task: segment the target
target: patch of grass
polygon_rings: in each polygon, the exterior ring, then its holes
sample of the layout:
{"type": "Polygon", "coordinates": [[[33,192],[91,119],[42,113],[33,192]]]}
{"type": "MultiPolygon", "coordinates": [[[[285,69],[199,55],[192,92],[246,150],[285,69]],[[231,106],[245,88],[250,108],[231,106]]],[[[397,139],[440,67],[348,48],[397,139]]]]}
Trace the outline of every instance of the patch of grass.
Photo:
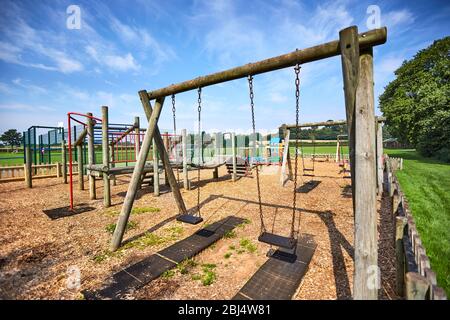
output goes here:
{"type": "Polygon", "coordinates": [[[217,275],[215,271],[213,270],[217,267],[216,266],[215,264],[202,264],[202,274],[197,274],[199,273],[194,274],[191,276],[192,280],[200,280],[201,282],[204,286],[208,286],[212,284],[217,279],[217,275]]]}
{"type": "Polygon", "coordinates": [[[177,224],[177,225],[171,227],[165,230],[170,233],[169,234],[169,238],[172,240],[177,240],[182,234],[184,229],[183,228],[181,225],[177,224]]]}
{"type": "Polygon", "coordinates": [[[234,250],[237,248],[233,245],[230,245],[229,248],[229,250],[234,250]]]}
{"type": "MultiPolygon", "coordinates": [[[[126,232],[130,230],[134,229],[137,227],[138,223],[134,221],[129,221],[126,226],[125,231],[126,232]]],[[[115,223],[111,223],[106,226],[105,229],[108,233],[113,234],[115,230],[116,226],[116,224],[115,223]]]]}
{"type": "Polygon", "coordinates": [[[106,251],[100,253],[95,255],[92,259],[94,262],[99,263],[100,263],[104,261],[110,257],[110,253],[106,251]]]}
{"type": "Polygon", "coordinates": [[[197,266],[197,263],[192,259],[186,259],[177,265],[177,269],[179,270],[181,274],[185,274],[189,273],[190,270],[196,266],[197,266]]]}
{"type": "Polygon", "coordinates": [[[152,207],[136,207],[132,209],[131,214],[140,215],[138,214],[147,213],[159,212],[160,210],[160,208],[152,207]]]}
{"type": "Polygon", "coordinates": [[[175,271],[173,270],[167,270],[160,276],[163,278],[167,279],[173,277],[175,275],[175,271]]]}
{"type": "Polygon", "coordinates": [[[247,225],[251,223],[251,220],[249,219],[244,219],[244,221],[238,225],[239,228],[243,228],[247,225]]]}
{"type": "Polygon", "coordinates": [[[256,252],[257,248],[255,244],[250,241],[249,239],[243,238],[240,242],[240,246],[245,249],[250,253],[252,253],[256,252]]]}
{"type": "Polygon", "coordinates": [[[136,239],[132,241],[127,243],[123,246],[122,246],[120,250],[124,250],[135,247],[139,249],[143,249],[150,246],[153,246],[161,244],[167,241],[166,239],[160,236],[150,232],[147,232],[143,234],[143,235],[136,239]]]}
{"type": "Polygon", "coordinates": [[[438,285],[442,287],[450,297],[450,270],[448,262],[450,261],[450,240],[448,232],[450,229],[450,164],[427,158],[422,157],[414,150],[390,150],[388,149],[384,152],[393,157],[400,157],[404,159],[403,170],[396,173],[402,190],[406,196],[424,246],[430,259],[432,269],[436,272],[438,285]]]}
{"type": "Polygon", "coordinates": [[[206,272],[205,272],[202,278],[202,282],[203,286],[208,286],[212,284],[217,278],[217,276],[215,272],[211,270],[206,272]]]}
{"type": "Polygon", "coordinates": [[[229,259],[232,255],[232,253],[231,252],[227,252],[224,256],[225,259],[229,259]]]}
{"type": "Polygon", "coordinates": [[[199,274],[193,274],[191,277],[192,280],[199,280],[203,277],[199,274]]]}
{"type": "Polygon", "coordinates": [[[236,238],[236,236],[237,236],[235,231],[234,230],[230,230],[226,232],[225,232],[223,236],[223,237],[227,239],[236,238]]]}
{"type": "Polygon", "coordinates": [[[245,249],[238,249],[237,252],[237,254],[241,254],[245,252],[245,249]]]}

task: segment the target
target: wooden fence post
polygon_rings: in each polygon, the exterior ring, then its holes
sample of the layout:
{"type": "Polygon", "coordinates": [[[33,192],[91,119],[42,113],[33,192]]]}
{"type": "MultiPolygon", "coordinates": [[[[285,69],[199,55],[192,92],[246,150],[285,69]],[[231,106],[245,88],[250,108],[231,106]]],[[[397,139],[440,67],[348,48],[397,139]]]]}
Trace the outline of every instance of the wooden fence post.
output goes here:
{"type": "Polygon", "coordinates": [[[403,239],[405,228],[407,222],[405,217],[396,216],[395,221],[395,240],[396,262],[396,291],[398,296],[403,297],[404,295],[404,290],[405,264],[404,266],[405,257],[403,239]]]}
{"type": "Polygon", "coordinates": [[[429,289],[429,284],[426,278],[415,272],[408,272],[405,276],[405,296],[407,300],[425,300],[427,296],[427,293],[429,289]]]}
{"type": "MultiPolygon", "coordinates": [[[[88,162],[89,166],[91,166],[95,164],[95,157],[94,136],[94,123],[92,118],[87,118],[87,124],[88,146],[88,162]]],[[[95,178],[93,175],[89,174],[89,191],[91,201],[96,199],[96,187],[95,178]]],[[[88,112],[90,113],[87,113],[88,116],[92,117],[92,113],[88,112]]]]}
{"type": "MultiPolygon", "coordinates": [[[[108,136],[109,138],[108,125],[109,122],[108,117],[108,106],[102,106],[102,158],[103,166],[108,168],[109,172],[109,141],[108,136]]],[[[111,203],[111,195],[109,175],[108,173],[103,173],[103,192],[104,190],[103,201],[104,207],[110,207],[111,203]]]]}

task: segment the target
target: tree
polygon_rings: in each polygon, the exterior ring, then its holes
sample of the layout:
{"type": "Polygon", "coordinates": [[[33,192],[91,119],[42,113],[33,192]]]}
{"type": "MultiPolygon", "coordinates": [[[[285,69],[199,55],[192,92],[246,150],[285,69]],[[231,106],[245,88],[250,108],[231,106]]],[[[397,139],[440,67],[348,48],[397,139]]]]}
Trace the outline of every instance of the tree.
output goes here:
{"type": "Polygon", "coordinates": [[[10,146],[12,147],[16,146],[20,146],[22,141],[22,134],[15,129],[10,129],[6,131],[0,136],[0,140],[4,142],[5,144],[10,146]]]}
{"type": "Polygon", "coordinates": [[[387,120],[391,133],[401,141],[412,144],[423,156],[433,156],[450,163],[450,36],[436,41],[429,47],[420,51],[410,60],[405,62],[395,71],[396,79],[389,83],[379,100],[380,108],[387,120]]]}

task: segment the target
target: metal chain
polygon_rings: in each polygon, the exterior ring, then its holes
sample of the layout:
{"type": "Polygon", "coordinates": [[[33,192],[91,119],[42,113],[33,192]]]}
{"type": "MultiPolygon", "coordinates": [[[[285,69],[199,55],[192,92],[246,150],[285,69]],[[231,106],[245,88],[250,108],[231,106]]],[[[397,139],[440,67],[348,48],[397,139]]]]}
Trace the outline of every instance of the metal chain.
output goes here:
{"type": "Polygon", "coordinates": [[[198,182],[197,189],[197,211],[199,216],[201,217],[200,208],[200,167],[202,143],[201,138],[201,101],[202,103],[201,96],[201,92],[202,90],[200,86],[198,89],[198,140],[199,138],[198,145],[198,157],[197,178],[197,184],[198,182]]]}
{"type": "MultiPolygon", "coordinates": [[[[257,193],[258,195],[259,212],[261,224],[261,228],[262,232],[265,232],[266,230],[264,222],[264,218],[262,208],[261,192],[260,188],[260,184],[259,173],[258,165],[257,163],[255,167],[256,169],[257,193]]],[[[256,127],[255,123],[254,106],[253,80],[253,76],[249,74],[248,78],[249,88],[250,103],[251,107],[252,125],[253,133],[256,138],[256,127]]]]}
{"type": "MultiPolygon", "coordinates": [[[[175,100],[175,96],[176,95],[172,94],[172,105],[173,121],[174,139],[178,138],[177,137],[176,120],[176,113],[175,100]]],[[[177,151],[176,144],[174,144],[175,150],[175,159],[177,162],[178,155],[177,151]]],[[[178,184],[180,180],[179,177],[179,172],[178,168],[176,168],[177,176],[177,182],[178,184]]],[[[177,163],[176,164],[177,166],[177,163]]]]}
{"type": "MultiPolygon", "coordinates": [[[[296,92],[295,90],[296,102],[296,133],[297,131],[295,142],[295,152],[294,179],[293,202],[293,207],[291,227],[291,237],[294,237],[295,229],[295,222],[297,195],[297,183],[298,177],[297,179],[298,171],[298,141],[299,119],[299,108],[300,86],[300,82],[299,75],[301,67],[298,63],[295,68],[295,76],[296,74],[295,82],[296,92]]],[[[300,214],[299,216],[299,227],[300,225],[300,214]]],[[[302,158],[303,156],[303,150],[302,152],[302,158]]]]}

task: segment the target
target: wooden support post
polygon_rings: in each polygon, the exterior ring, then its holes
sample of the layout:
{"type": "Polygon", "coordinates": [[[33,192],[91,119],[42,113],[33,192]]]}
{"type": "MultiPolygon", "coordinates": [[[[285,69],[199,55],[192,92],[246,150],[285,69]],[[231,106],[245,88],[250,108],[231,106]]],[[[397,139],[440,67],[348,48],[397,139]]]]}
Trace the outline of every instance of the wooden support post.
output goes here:
{"type": "Polygon", "coordinates": [[[340,38],[341,61],[343,73],[344,91],[346,112],[346,116],[348,132],[348,137],[349,159],[351,171],[352,193],[354,212],[355,210],[355,185],[354,181],[355,173],[355,121],[355,108],[356,92],[358,85],[358,80],[360,64],[359,59],[359,44],[357,27],[352,27],[341,30],[339,34],[340,38]]]}
{"type": "Polygon", "coordinates": [[[376,126],[377,130],[376,139],[376,147],[377,171],[378,191],[378,195],[381,195],[383,191],[383,138],[382,127],[382,123],[377,121],[376,126]]]}
{"type": "Polygon", "coordinates": [[[237,179],[237,168],[236,149],[236,139],[234,131],[233,133],[231,133],[232,151],[232,160],[233,168],[232,177],[232,181],[236,181],[237,179]]]}
{"type": "Polygon", "coordinates": [[[137,116],[136,115],[134,124],[135,128],[135,158],[137,159],[139,155],[140,147],[140,118],[137,116]]]}
{"type": "Polygon", "coordinates": [[[375,125],[374,104],[373,73],[373,63],[372,48],[361,51],[360,60],[360,69],[355,104],[355,116],[354,120],[355,126],[355,148],[354,177],[355,188],[355,262],[354,299],[369,299],[374,300],[378,298],[378,290],[380,286],[378,276],[379,272],[377,258],[378,254],[377,245],[377,221],[376,198],[377,185],[376,172],[375,125]]]}
{"type": "MultiPolygon", "coordinates": [[[[117,223],[112,239],[111,246],[111,250],[114,251],[118,249],[121,244],[128,220],[136,195],[138,189],[141,182],[141,179],[147,156],[150,150],[151,143],[157,130],[157,124],[162,108],[164,98],[160,98],[156,100],[154,111],[148,115],[149,121],[147,130],[145,134],[140,153],[136,163],[123,205],[117,223]]],[[[146,93],[144,94],[148,97],[146,93]]]]}
{"type": "Polygon", "coordinates": [[[182,132],[182,145],[183,165],[183,185],[186,190],[189,190],[188,172],[187,167],[187,133],[186,129],[182,129],[181,134],[182,132]]]}
{"type": "MultiPolygon", "coordinates": [[[[170,186],[177,205],[178,209],[180,213],[186,213],[186,208],[182,197],[180,192],[178,183],[175,176],[169,161],[168,153],[166,151],[159,129],[157,125],[155,125],[154,131],[154,137],[155,143],[161,157],[165,170],[167,174],[168,180],[170,186]]],[[[146,91],[142,89],[139,93],[146,117],[150,121],[151,117],[153,117],[153,113],[151,105],[146,91]]],[[[158,103],[158,98],[155,102],[158,103]]],[[[155,108],[156,110],[156,103],[155,108]]]]}
{"type": "MultiPolygon", "coordinates": [[[[28,188],[32,188],[32,165],[31,152],[29,142],[26,146],[25,151],[26,162],[25,167],[25,178],[26,184],[28,188]]],[[[28,139],[29,141],[31,140],[29,139],[28,139]]]]}
{"type": "MultiPolygon", "coordinates": [[[[88,147],[88,162],[89,166],[94,165],[95,163],[95,159],[94,138],[94,126],[93,121],[91,118],[87,118],[87,125],[88,147]]],[[[95,177],[91,175],[89,175],[89,193],[91,201],[96,199],[96,188],[95,177]]],[[[91,112],[87,113],[88,116],[92,116],[91,112]]]]}
{"type": "MultiPolygon", "coordinates": [[[[109,138],[108,125],[109,122],[108,117],[108,106],[102,106],[102,160],[103,166],[109,168],[109,149],[108,136],[109,138]]],[[[103,190],[104,192],[103,197],[103,201],[104,207],[110,207],[111,203],[111,197],[110,182],[108,173],[103,173],[103,190]]]]}
{"type": "Polygon", "coordinates": [[[160,178],[159,175],[159,160],[158,153],[155,141],[153,138],[152,156],[153,154],[153,162],[154,180],[153,178],[154,186],[154,196],[159,196],[160,194],[160,187],[159,182],[160,178]]]}
{"type": "Polygon", "coordinates": [[[355,300],[366,299],[377,299],[379,286],[379,271],[377,263],[377,226],[376,203],[376,189],[377,183],[375,165],[375,127],[373,81],[373,60],[371,48],[360,52],[357,27],[351,27],[340,31],[340,45],[344,84],[344,88],[350,153],[352,187],[355,227],[354,245],[355,251],[355,265],[353,289],[353,296],[355,300]]]}
{"type": "MultiPolygon", "coordinates": [[[[67,184],[67,160],[66,143],[64,139],[63,139],[61,143],[61,147],[62,163],[62,169],[63,183],[66,184],[67,184]]],[[[68,137],[69,139],[72,137],[68,137]]]]}
{"type": "Polygon", "coordinates": [[[213,179],[218,179],[218,168],[214,168],[213,173],[213,179]]]}
{"type": "Polygon", "coordinates": [[[78,163],[78,189],[80,190],[84,190],[84,178],[83,159],[83,154],[82,152],[83,146],[84,145],[81,144],[77,145],[78,163]]]}

